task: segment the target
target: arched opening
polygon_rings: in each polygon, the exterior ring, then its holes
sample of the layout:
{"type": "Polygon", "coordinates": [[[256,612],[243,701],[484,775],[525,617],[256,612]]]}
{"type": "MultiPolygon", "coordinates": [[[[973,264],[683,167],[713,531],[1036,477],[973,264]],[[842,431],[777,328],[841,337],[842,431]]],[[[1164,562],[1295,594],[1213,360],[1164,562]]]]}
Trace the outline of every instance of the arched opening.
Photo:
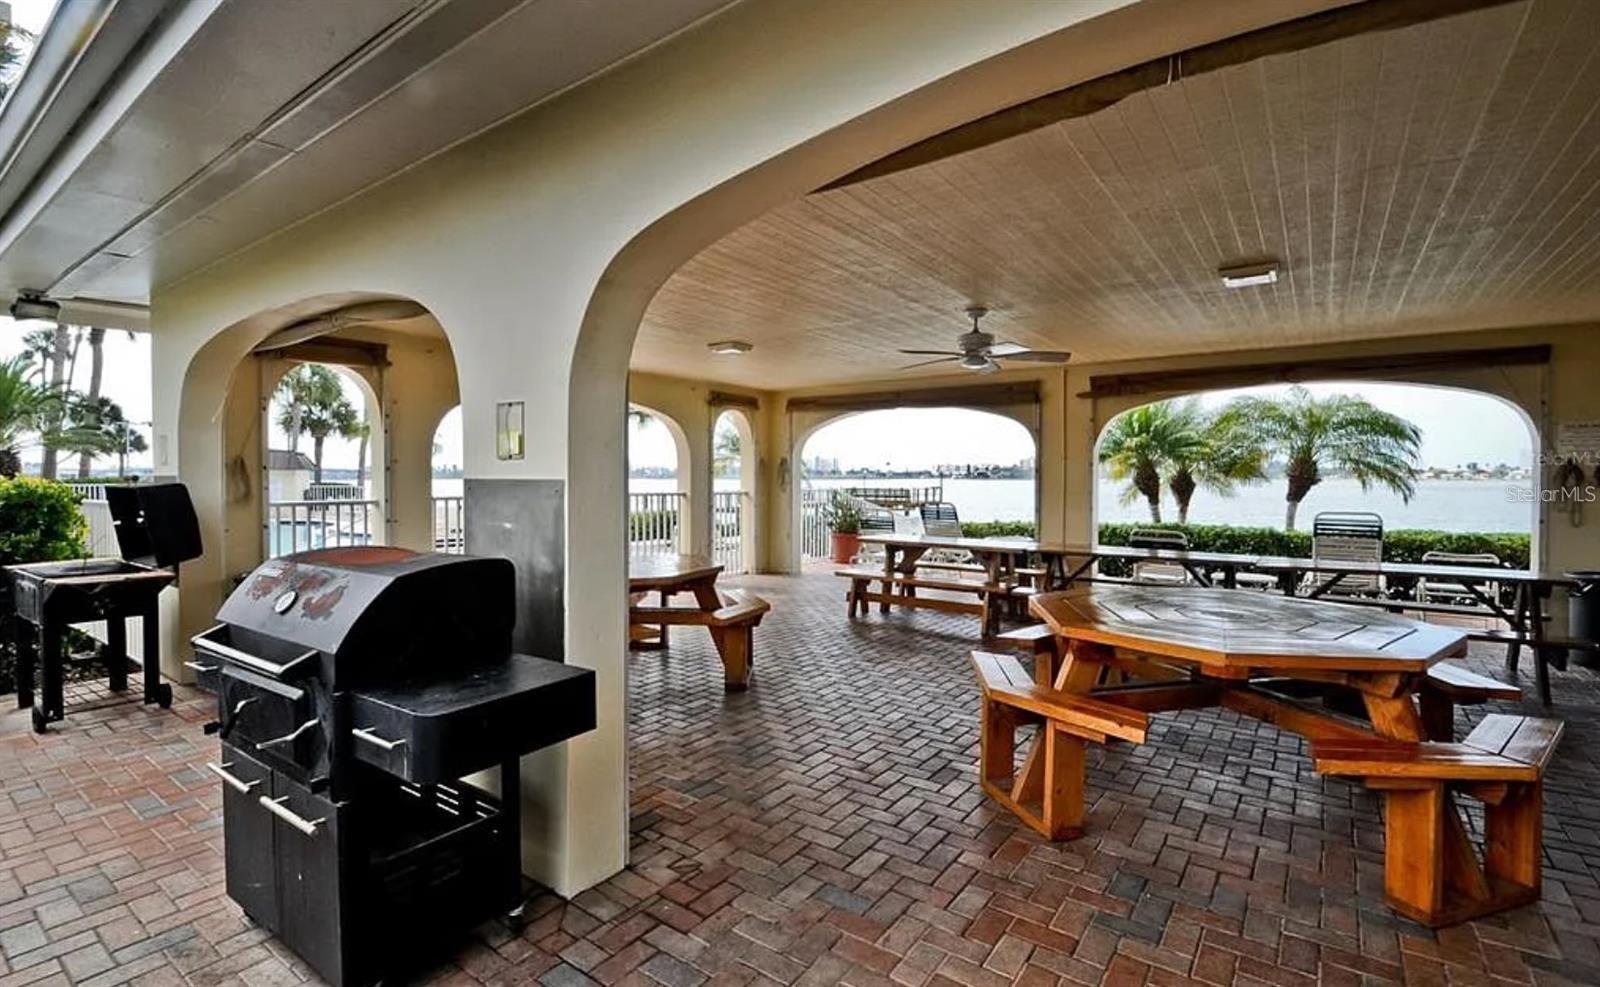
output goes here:
{"type": "Polygon", "coordinates": [[[627,454],[629,472],[627,529],[630,554],[676,554],[690,552],[694,546],[690,504],[691,476],[687,433],[675,419],[659,411],[632,403],[628,411],[629,424],[627,454]]]}
{"type": "Polygon", "coordinates": [[[265,552],[268,558],[318,548],[387,543],[388,535],[384,521],[386,475],[372,466],[383,461],[382,373],[376,370],[320,362],[276,361],[262,364],[263,388],[271,395],[264,412],[263,432],[268,443],[264,458],[265,520],[265,552]]]}
{"type": "Polygon", "coordinates": [[[757,566],[756,549],[760,520],[757,512],[755,486],[758,458],[754,434],[748,415],[740,409],[729,408],[717,415],[712,432],[713,503],[712,508],[713,558],[724,566],[724,572],[731,575],[753,571],[757,566]]]}
{"type": "Polygon", "coordinates": [[[1030,427],[1011,415],[958,407],[894,409],[845,413],[817,423],[797,438],[798,503],[795,541],[802,564],[828,559],[830,533],[822,512],[835,497],[847,497],[891,517],[897,530],[920,531],[923,527],[921,505],[941,503],[953,506],[963,531],[976,534],[1035,534],[1038,522],[1037,437],[1030,427]]]}
{"type": "Polygon", "coordinates": [[[1194,549],[1217,548],[1225,538],[1229,550],[1282,554],[1282,535],[1309,532],[1320,512],[1376,513],[1387,536],[1398,536],[1419,553],[1479,546],[1510,564],[1527,567],[1539,557],[1540,435],[1527,411],[1501,396],[1462,387],[1385,380],[1275,385],[1209,391],[1149,402],[1116,414],[1100,430],[1095,445],[1094,517],[1099,540],[1125,542],[1128,528],[1182,526],[1194,549]],[[1398,445],[1384,443],[1397,423],[1415,437],[1398,445]]]}
{"type": "Polygon", "coordinates": [[[431,465],[431,494],[433,526],[433,543],[437,551],[460,553],[465,551],[464,472],[464,440],[461,409],[458,404],[443,415],[434,431],[431,465]]]}

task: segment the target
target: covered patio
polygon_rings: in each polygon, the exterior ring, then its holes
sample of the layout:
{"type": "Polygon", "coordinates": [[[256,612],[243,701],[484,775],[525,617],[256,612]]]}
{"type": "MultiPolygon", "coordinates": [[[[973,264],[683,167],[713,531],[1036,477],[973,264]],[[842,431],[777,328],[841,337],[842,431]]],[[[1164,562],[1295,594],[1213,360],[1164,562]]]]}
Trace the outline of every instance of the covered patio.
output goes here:
{"type": "MultiPolygon", "coordinates": [[[[324,542],[499,557],[515,563],[509,647],[593,673],[594,727],[522,758],[512,849],[532,894],[522,930],[483,925],[429,979],[496,984],[1579,984],[1600,982],[1600,770],[1592,762],[1600,678],[1590,669],[1554,670],[1554,711],[1528,697],[1463,708],[1448,726],[1461,736],[1491,712],[1563,719],[1568,733],[1543,777],[1543,891],[1537,903],[1434,931],[1386,908],[1382,795],[1317,771],[1296,735],[1219,708],[1152,713],[1146,742],[1089,745],[1083,836],[1051,843],[985,795],[979,779],[980,693],[967,659],[987,630],[967,612],[845,610],[846,584],[816,562],[825,532],[803,462],[807,440],[826,425],[871,409],[957,408],[988,413],[1026,431],[1036,460],[1034,536],[1041,545],[1094,543],[1096,441],[1117,414],[1162,399],[1267,383],[1373,381],[1472,390],[1505,403],[1534,434],[1529,567],[1556,574],[1600,560],[1600,527],[1554,505],[1548,465],[1600,422],[1600,218],[1600,16],[1583,0],[1302,0],[908,3],[677,0],[659,5],[353,1],[285,20],[238,0],[157,23],[106,22],[160,46],[94,49],[141,68],[113,78],[119,98],[29,132],[100,135],[76,155],[16,154],[0,177],[2,287],[154,334],[154,473],[191,491],[205,547],[163,599],[161,670],[178,688],[173,714],[122,705],[75,712],[51,735],[33,736],[23,715],[0,716],[0,984],[269,984],[309,980],[310,969],[227,898],[214,699],[193,687],[192,644],[236,587],[281,550],[263,415],[284,372],[312,362],[359,376],[373,432],[373,494],[352,490],[362,522],[322,521],[324,542]],[[681,555],[722,573],[691,614],[661,650],[632,650],[630,561],[681,555]],[[670,492],[629,492],[628,421],[635,410],[666,421],[677,456],[670,492]],[[430,448],[442,416],[460,405],[462,493],[437,495],[430,448]],[[738,435],[737,485],[714,480],[719,422],[738,435]],[[259,56],[219,90],[215,67],[244,49],[259,56]],[[956,359],[924,367],[914,353],[955,348],[956,359]]],[[[1478,643],[1457,662],[1499,676],[1504,647],[1478,643]]],[[[1422,666],[1394,674],[1385,700],[1408,709],[1422,666]]],[[[1479,838],[1491,827],[1470,807],[1463,825],[1479,838]]],[[[454,617],[414,608],[419,628],[454,617]]]]}
{"type": "MultiPolygon", "coordinates": [[[[435,983],[1101,984],[1592,983],[1600,978],[1599,772],[1582,752],[1598,741],[1600,692],[1592,673],[1556,673],[1569,735],[1547,778],[1544,898],[1537,907],[1435,933],[1395,916],[1382,904],[1382,831],[1377,794],[1313,774],[1301,742],[1269,726],[1223,711],[1155,718],[1148,743],[1112,745],[1090,763],[1091,824],[1084,839],[1052,846],[983,796],[975,778],[977,711],[964,654],[971,643],[971,619],[924,612],[844,624],[835,579],[814,573],[734,580],[773,601],[774,611],[758,630],[760,687],[725,698],[718,660],[705,635],[679,635],[670,652],[635,656],[628,686],[632,789],[630,867],[567,903],[542,893],[521,937],[490,924],[427,979],[435,983]]],[[[209,697],[182,689],[173,715],[124,706],[70,718],[71,729],[41,740],[8,717],[0,756],[0,983],[273,984],[305,981],[308,971],[221,894],[220,790],[203,765],[216,754],[198,726],[212,714],[209,697]]],[[[1465,663],[1491,674],[1503,655],[1488,648],[1465,663]]]]}

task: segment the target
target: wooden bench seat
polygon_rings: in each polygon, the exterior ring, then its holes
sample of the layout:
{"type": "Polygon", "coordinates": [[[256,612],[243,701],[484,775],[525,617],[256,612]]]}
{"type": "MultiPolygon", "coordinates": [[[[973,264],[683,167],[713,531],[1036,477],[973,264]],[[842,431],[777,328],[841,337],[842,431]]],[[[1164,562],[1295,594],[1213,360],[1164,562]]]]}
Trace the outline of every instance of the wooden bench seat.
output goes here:
{"type": "Polygon", "coordinates": [[[1385,887],[1390,907],[1424,924],[1439,928],[1538,900],[1541,885],[1542,776],[1564,729],[1560,721],[1491,713],[1460,743],[1341,739],[1319,740],[1312,744],[1313,763],[1317,772],[1358,778],[1385,795],[1385,887]],[[1475,850],[1453,799],[1458,794],[1484,802],[1484,841],[1481,853],[1475,850]]]}
{"type": "Polygon", "coordinates": [[[871,603],[877,602],[885,612],[891,605],[939,610],[943,612],[968,613],[980,616],[986,628],[990,627],[989,598],[996,588],[984,583],[971,580],[932,578],[901,573],[889,575],[880,570],[853,568],[837,570],[834,575],[851,580],[847,596],[847,613],[851,618],[866,614],[871,603]],[[977,601],[954,600],[936,597],[918,597],[915,592],[920,589],[976,595],[977,601]],[[884,587],[876,592],[870,587],[876,582],[884,587]],[[900,587],[901,593],[892,592],[895,587],[900,587]]]}
{"type": "Polygon", "coordinates": [[[1520,688],[1471,671],[1451,662],[1438,662],[1429,669],[1419,694],[1421,715],[1428,740],[1449,741],[1454,738],[1455,706],[1460,705],[1476,705],[1492,700],[1517,701],[1523,697],[1520,688]]]}
{"type": "Polygon", "coordinates": [[[748,687],[753,660],[753,630],[771,609],[770,603],[757,595],[738,589],[725,589],[718,592],[720,606],[714,610],[674,606],[644,606],[636,604],[630,607],[630,640],[648,642],[652,639],[652,628],[673,625],[706,626],[724,666],[726,692],[741,691],[748,687]]]}
{"type": "Polygon", "coordinates": [[[985,792],[1016,814],[1025,823],[1053,841],[1081,835],[1084,811],[1083,798],[1085,742],[1103,743],[1111,737],[1142,743],[1147,733],[1148,716],[1140,711],[1080,695],[1061,692],[1038,685],[1014,656],[975,651],[969,656],[981,690],[980,777],[985,792]],[[1039,728],[1021,771],[1015,770],[1016,730],[1026,725],[1039,728]]]}

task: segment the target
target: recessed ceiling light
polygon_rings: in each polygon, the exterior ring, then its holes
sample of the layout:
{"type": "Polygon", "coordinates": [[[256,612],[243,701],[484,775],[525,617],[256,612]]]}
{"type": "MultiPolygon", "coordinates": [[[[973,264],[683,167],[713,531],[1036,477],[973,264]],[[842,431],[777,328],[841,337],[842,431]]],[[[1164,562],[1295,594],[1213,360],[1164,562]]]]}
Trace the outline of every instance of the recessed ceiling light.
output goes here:
{"type": "Polygon", "coordinates": [[[728,356],[741,355],[752,350],[752,344],[738,340],[727,340],[707,344],[709,350],[714,354],[728,356]]]}
{"type": "Polygon", "coordinates": [[[1278,275],[1278,265],[1276,261],[1268,261],[1253,264],[1222,268],[1219,272],[1224,288],[1237,288],[1276,283],[1278,275]]]}

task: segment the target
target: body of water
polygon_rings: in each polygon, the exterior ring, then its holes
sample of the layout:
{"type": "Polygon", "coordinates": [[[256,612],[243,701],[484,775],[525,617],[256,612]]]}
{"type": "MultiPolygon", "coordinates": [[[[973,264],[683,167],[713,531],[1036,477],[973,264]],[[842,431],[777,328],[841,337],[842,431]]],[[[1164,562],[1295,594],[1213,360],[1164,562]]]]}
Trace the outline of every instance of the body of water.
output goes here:
{"type": "MultiPolygon", "coordinates": [[[[1372,511],[1382,516],[1388,529],[1415,528],[1454,531],[1531,531],[1535,519],[1530,484],[1525,481],[1418,480],[1416,495],[1408,505],[1396,494],[1376,488],[1364,493],[1354,479],[1334,478],[1317,485],[1301,505],[1297,527],[1309,529],[1312,516],[1321,511],[1372,511]]],[[[1030,479],[998,480],[944,480],[945,499],[955,504],[963,520],[1034,521],[1035,482],[1030,479]]],[[[1232,497],[1222,497],[1205,490],[1197,491],[1191,506],[1190,522],[1282,528],[1285,506],[1283,485],[1280,481],[1240,488],[1232,497]]],[[[1141,522],[1150,519],[1143,499],[1127,504],[1120,503],[1120,485],[1103,480],[1098,489],[1098,518],[1113,522],[1141,522]]],[[[819,488],[858,486],[936,486],[937,480],[876,480],[822,479],[807,481],[819,488]]],[[[634,479],[629,483],[632,492],[669,492],[678,489],[675,479],[634,479]]],[[[435,496],[460,495],[463,481],[457,479],[434,479],[435,496]]],[[[716,489],[739,490],[739,480],[717,480],[716,489]]],[[[1176,521],[1176,510],[1169,500],[1163,506],[1163,520],[1176,521]]]]}

